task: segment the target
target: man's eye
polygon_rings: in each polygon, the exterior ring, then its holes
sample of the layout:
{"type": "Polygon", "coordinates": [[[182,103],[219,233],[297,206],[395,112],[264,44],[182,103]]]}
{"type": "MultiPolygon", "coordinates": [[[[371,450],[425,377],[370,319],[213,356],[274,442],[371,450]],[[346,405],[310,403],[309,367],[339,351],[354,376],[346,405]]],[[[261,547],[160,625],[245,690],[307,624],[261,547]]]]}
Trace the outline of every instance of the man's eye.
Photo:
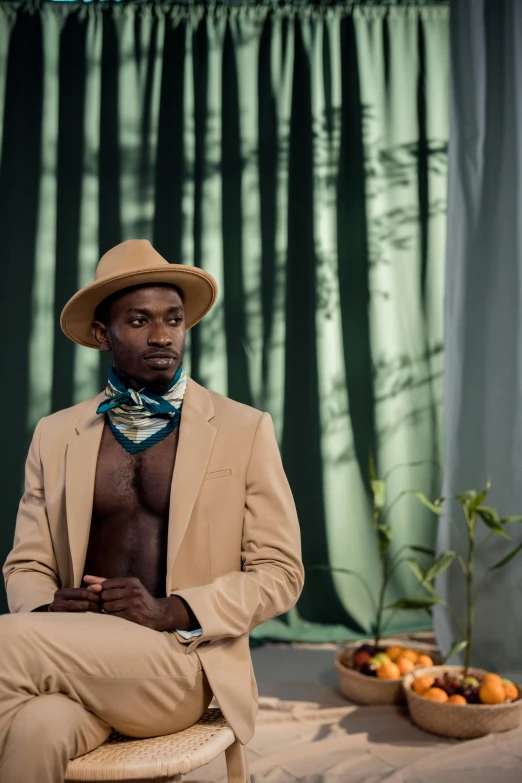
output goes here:
{"type": "Polygon", "coordinates": [[[134,325],[135,324],[140,325],[146,322],[146,319],[142,317],[138,317],[131,320],[130,323],[134,325]]]}
{"type": "Polygon", "coordinates": [[[183,319],[183,318],[179,316],[175,316],[171,318],[170,317],[169,322],[181,323],[183,319]]]}

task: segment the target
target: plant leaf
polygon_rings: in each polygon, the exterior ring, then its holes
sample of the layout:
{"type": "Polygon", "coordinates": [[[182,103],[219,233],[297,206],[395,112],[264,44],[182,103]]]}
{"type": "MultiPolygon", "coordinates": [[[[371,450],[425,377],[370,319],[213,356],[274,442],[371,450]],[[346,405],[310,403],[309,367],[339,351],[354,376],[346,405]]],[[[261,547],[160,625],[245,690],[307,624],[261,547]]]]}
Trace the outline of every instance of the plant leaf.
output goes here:
{"type": "Polygon", "coordinates": [[[510,538],[503,531],[498,513],[495,508],[484,506],[479,506],[475,509],[477,514],[490,529],[499,535],[507,539],[510,538]]]}
{"type": "Polygon", "coordinates": [[[459,554],[457,554],[457,560],[459,563],[461,567],[464,576],[467,576],[467,565],[464,560],[462,556],[459,554]]]}
{"type": "Polygon", "coordinates": [[[484,490],[476,495],[470,503],[469,506],[472,511],[476,510],[477,507],[480,506],[487,496],[489,492],[491,485],[491,481],[490,483],[489,479],[484,490]]]}
{"type": "Polygon", "coordinates": [[[429,555],[434,557],[436,552],[432,549],[425,547],[417,545],[410,545],[409,548],[413,551],[429,555]]]}
{"type": "Polygon", "coordinates": [[[434,513],[438,515],[442,515],[442,510],[441,505],[442,499],[437,499],[433,504],[421,491],[415,491],[411,493],[424,505],[428,508],[434,513]]]}
{"type": "Polygon", "coordinates": [[[381,480],[372,480],[370,483],[373,499],[373,504],[374,510],[381,510],[385,504],[385,482],[381,480]]]}
{"type": "Polygon", "coordinates": [[[369,477],[370,483],[378,479],[377,478],[375,464],[375,462],[373,456],[374,455],[370,455],[369,460],[369,477]]]}
{"type": "Polygon", "coordinates": [[[478,505],[475,509],[478,515],[482,518],[486,518],[495,523],[500,525],[500,517],[496,509],[492,507],[488,506],[478,505]]]}
{"type": "Polygon", "coordinates": [[[437,597],[437,595],[434,589],[430,583],[426,581],[426,576],[417,560],[414,558],[406,558],[405,561],[408,565],[415,576],[416,576],[420,583],[432,596],[437,597]]]}
{"type": "Polygon", "coordinates": [[[469,504],[473,502],[477,498],[477,494],[476,490],[470,490],[455,496],[454,497],[464,504],[469,504]]]}
{"type": "Polygon", "coordinates": [[[441,553],[435,562],[428,570],[425,575],[425,580],[430,583],[434,578],[448,568],[456,557],[456,552],[449,550],[441,553]]]}
{"type": "Polygon", "coordinates": [[[500,523],[503,525],[508,524],[512,524],[521,523],[522,521],[522,516],[507,516],[509,517],[504,517],[500,519],[500,523]]]}
{"type": "Polygon", "coordinates": [[[443,662],[444,663],[460,652],[468,646],[468,640],[462,640],[464,641],[455,642],[450,649],[446,656],[444,657],[443,662]]]}
{"type": "Polygon", "coordinates": [[[434,605],[444,603],[439,597],[431,596],[433,597],[411,598],[401,599],[394,603],[385,607],[386,609],[395,610],[423,609],[432,607],[434,605]]]}
{"type": "Polygon", "coordinates": [[[390,527],[386,525],[381,524],[377,526],[377,530],[379,545],[380,554],[384,554],[388,549],[392,540],[392,533],[390,527]]]}
{"type": "Polygon", "coordinates": [[[518,555],[519,552],[522,551],[522,544],[517,545],[511,552],[499,561],[493,565],[489,567],[489,571],[495,570],[500,568],[507,564],[518,555]]]}
{"type": "Polygon", "coordinates": [[[414,558],[406,558],[405,562],[407,563],[409,567],[412,572],[421,583],[424,583],[425,577],[424,573],[418,561],[414,558]]]}

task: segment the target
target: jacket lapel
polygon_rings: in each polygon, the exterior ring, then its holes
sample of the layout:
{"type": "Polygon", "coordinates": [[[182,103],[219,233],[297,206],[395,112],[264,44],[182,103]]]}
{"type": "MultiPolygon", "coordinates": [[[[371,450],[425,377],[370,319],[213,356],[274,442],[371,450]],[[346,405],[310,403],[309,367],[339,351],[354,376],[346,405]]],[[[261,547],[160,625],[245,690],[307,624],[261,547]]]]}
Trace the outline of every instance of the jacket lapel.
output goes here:
{"type": "MultiPolygon", "coordinates": [[[[188,525],[209,461],[217,431],[209,421],[215,415],[210,393],[188,377],[181,419],[178,446],[170,496],[167,568],[167,595],[172,591],[171,580],[172,568],[188,525]]],[[[97,462],[105,418],[96,414],[97,407],[105,397],[103,393],[90,400],[67,445],[66,466],[66,513],[74,586],[80,587],[89,538],[92,513],[97,462]]]]}
{"type": "Polygon", "coordinates": [[[209,461],[217,431],[209,421],[215,415],[210,393],[189,378],[183,404],[177,453],[171,489],[169,523],[167,565],[167,596],[175,588],[171,586],[173,566],[188,525],[209,461]]]}
{"type": "Polygon", "coordinates": [[[96,409],[105,394],[101,394],[89,401],[87,409],[78,422],[67,446],[66,463],[66,513],[74,586],[80,587],[88,543],[91,522],[97,461],[105,417],[96,414],[96,409]]]}

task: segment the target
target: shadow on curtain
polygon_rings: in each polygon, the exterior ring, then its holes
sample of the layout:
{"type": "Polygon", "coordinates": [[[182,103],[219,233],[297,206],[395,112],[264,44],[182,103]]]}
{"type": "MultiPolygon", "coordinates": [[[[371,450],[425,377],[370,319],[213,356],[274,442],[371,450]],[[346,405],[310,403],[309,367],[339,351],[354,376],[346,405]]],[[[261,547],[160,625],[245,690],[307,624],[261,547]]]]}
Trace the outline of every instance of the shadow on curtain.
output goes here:
{"type": "MultiPolygon", "coordinates": [[[[196,380],[217,391],[271,412],[301,521],[305,567],[319,564],[358,569],[375,582],[378,557],[372,530],[366,478],[369,456],[374,453],[381,474],[399,464],[424,460],[424,466],[396,469],[391,492],[417,487],[430,495],[439,490],[439,476],[431,463],[440,458],[448,70],[448,10],[444,3],[392,7],[354,3],[332,7],[185,7],[177,5],[44,5],[30,11],[14,3],[0,3],[0,193],[7,322],[11,327],[4,362],[17,394],[10,393],[4,435],[11,449],[4,465],[4,523],[0,541],[2,558],[10,548],[29,437],[38,418],[99,392],[108,371],[104,356],[68,342],[59,331],[58,316],[68,296],[92,278],[100,254],[124,239],[147,236],[169,261],[200,265],[216,277],[222,294],[213,314],[190,333],[184,365],[196,380]]],[[[310,570],[297,610],[260,628],[255,635],[281,639],[340,640],[371,632],[372,618],[366,595],[349,576],[310,570]]],[[[430,515],[406,497],[394,510],[395,544],[433,545],[435,532],[430,515]]],[[[423,615],[403,615],[391,631],[426,627],[423,615]]],[[[398,570],[393,588],[397,596],[413,586],[411,574],[398,570]]]]}

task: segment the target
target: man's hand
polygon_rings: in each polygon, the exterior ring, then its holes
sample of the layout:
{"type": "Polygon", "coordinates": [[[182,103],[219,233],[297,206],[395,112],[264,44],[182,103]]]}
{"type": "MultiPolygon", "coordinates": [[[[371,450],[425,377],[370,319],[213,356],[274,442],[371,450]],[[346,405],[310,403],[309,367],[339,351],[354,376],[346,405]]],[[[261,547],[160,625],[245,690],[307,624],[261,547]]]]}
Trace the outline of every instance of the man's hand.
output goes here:
{"type": "Polygon", "coordinates": [[[100,600],[103,612],[120,617],[152,629],[160,631],[172,630],[177,624],[176,601],[175,597],[158,599],[153,597],[137,577],[124,577],[103,580],[99,577],[85,576],[83,581],[89,585],[88,590],[93,595],[100,600]]]}
{"type": "Polygon", "coordinates": [[[53,602],[48,606],[48,611],[53,612],[92,612],[99,613],[101,610],[99,594],[87,588],[62,588],[55,592],[53,602]]]}

